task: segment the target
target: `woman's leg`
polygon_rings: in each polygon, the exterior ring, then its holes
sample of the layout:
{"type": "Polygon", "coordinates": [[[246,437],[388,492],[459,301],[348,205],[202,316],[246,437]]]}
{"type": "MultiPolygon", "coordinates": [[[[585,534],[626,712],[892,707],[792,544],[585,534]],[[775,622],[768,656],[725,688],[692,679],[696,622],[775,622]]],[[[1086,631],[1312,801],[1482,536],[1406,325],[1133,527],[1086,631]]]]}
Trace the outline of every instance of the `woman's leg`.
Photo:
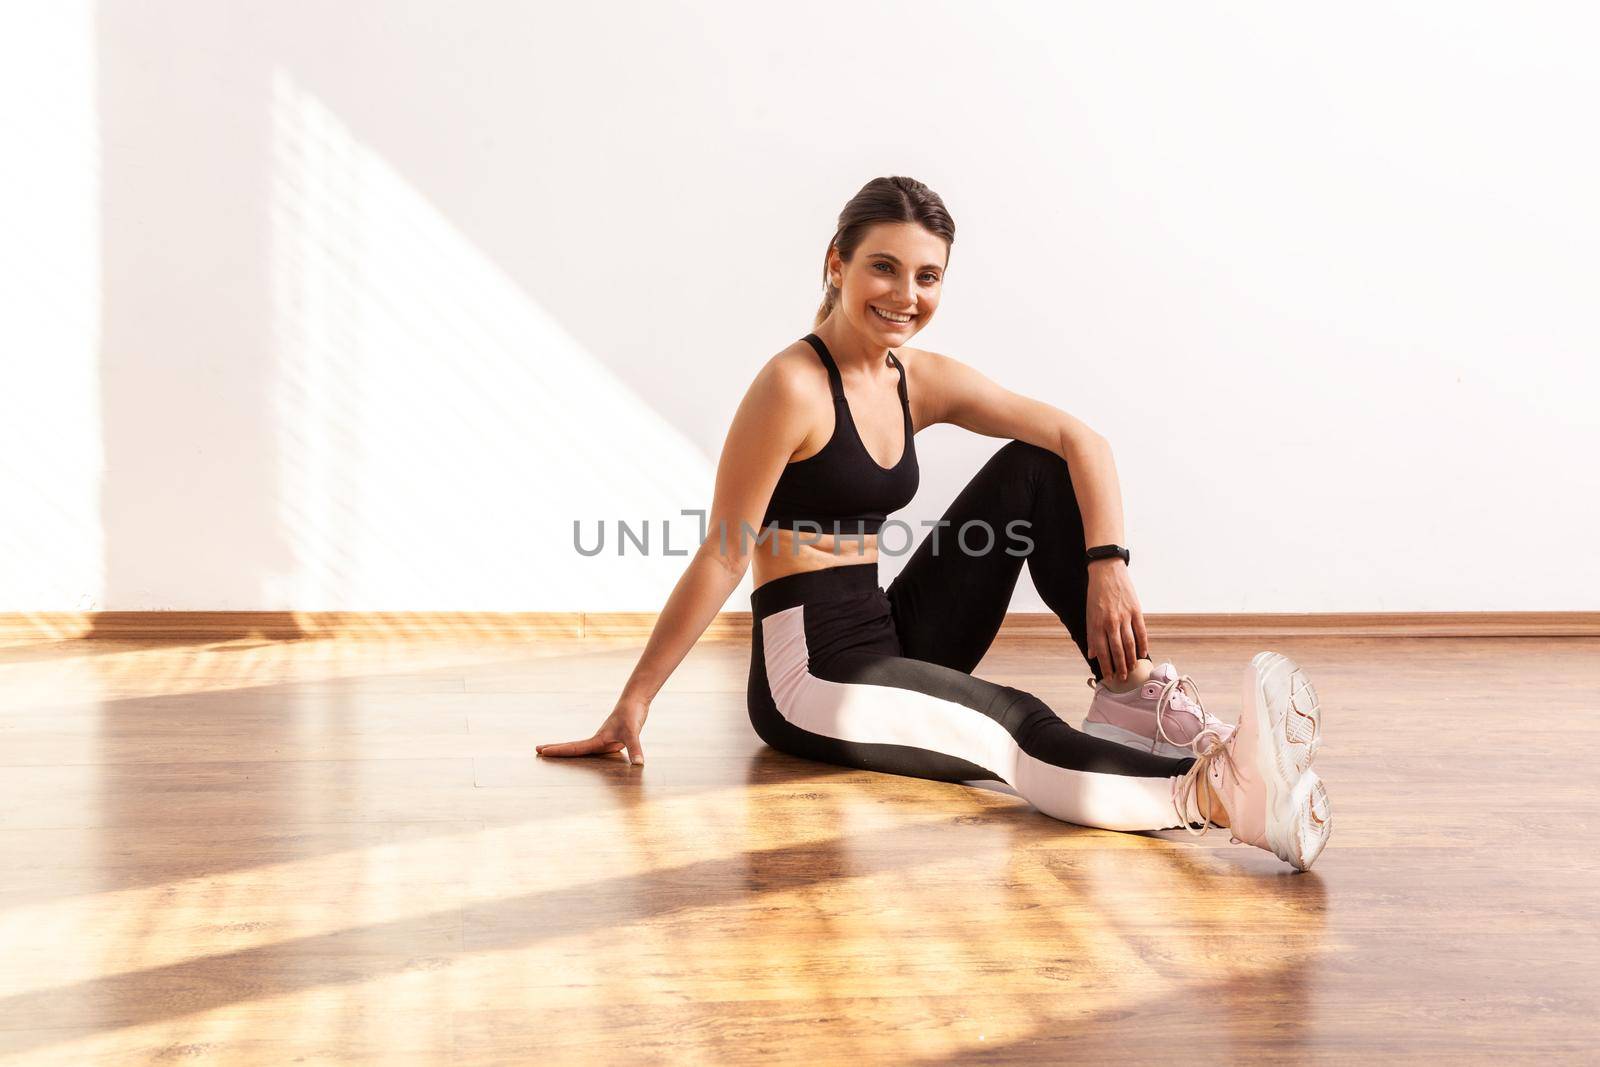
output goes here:
{"type": "Polygon", "coordinates": [[[904,655],[969,672],[983,659],[1005,617],[1024,558],[1042,599],[1064,624],[1097,679],[1103,678],[1101,666],[1088,656],[1086,609],[1088,582],[1083,523],[1066,461],[1051,451],[1014,440],[998,450],[963,489],[887,589],[904,655]]]}
{"type": "MultiPolygon", "coordinates": [[[[822,762],[943,781],[1003,781],[1045,814],[1081,825],[1118,830],[1157,830],[1181,825],[1173,799],[1173,782],[1194,764],[1193,758],[1169,759],[1086,735],[1072,728],[1034,695],[932,662],[895,655],[886,597],[875,590],[846,599],[795,603],[778,598],[783,590],[760,588],[753,597],[756,609],[749,688],[749,712],[758,734],[775,749],[822,762]]],[[[837,583],[835,575],[803,577],[808,584],[837,583]]]]}

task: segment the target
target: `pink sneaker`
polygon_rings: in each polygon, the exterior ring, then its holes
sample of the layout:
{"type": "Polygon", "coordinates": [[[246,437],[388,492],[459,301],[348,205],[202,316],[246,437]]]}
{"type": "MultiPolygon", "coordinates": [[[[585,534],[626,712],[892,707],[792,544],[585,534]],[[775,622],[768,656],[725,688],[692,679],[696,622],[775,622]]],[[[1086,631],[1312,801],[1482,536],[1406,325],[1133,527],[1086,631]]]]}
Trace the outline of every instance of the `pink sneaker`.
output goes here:
{"type": "Polygon", "coordinates": [[[1320,709],[1314,689],[1302,670],[1291,659],[1273,652],[1260,652],[1245,671],[1243,711],[1236,731],[1228,739],[1204,730],[1195,747],[1200,751],[1192,768],[1174,781],[1173,805],[1184,828],[1202,837],[1211,824],[1201,780],[1207,781],[1227,810],[1233,842],[1264,848],[1300,870],[1308,869],[1323,849],[1331,833],[1331,808],[1324,784],[1309,768],[1321,740],[1320,709]],[[1199,831],[1192,829],[1192,819],[1203,826],[1199,831]]]}
{"type": "Polygon", "coordinates": [[[1087,682],[1096,691],[1082,726],[1083,732],[1157,754],[1179,758],[1197,755],[1194,742],[1208,731],[1225,741],[1235,728],[1205,711],[1193,680],[1187,675],[1179,675],[1170,661],[1155,667],[1150,678],[1137,688],[1124,693],[1114,693],[1091,678],[1087,682]]]}

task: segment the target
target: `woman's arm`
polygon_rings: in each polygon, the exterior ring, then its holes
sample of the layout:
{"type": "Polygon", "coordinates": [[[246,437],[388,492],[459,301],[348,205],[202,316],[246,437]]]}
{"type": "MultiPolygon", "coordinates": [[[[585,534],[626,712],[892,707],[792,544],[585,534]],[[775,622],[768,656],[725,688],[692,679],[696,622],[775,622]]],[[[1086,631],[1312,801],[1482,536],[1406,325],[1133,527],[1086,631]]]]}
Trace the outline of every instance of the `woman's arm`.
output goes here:
{"type": "MultiPolygon", "coordinates": [[[[925,421],[950,423],[987,436],[1020,440],[1055,452],[1067,462],[1084,525],[1085,546],[1125,543],[1120,485],[1109,442],[1079,419],[1049,404],[1011,392],[956,359],[936,353],[919,351],[916,391],[922,397],[925,421]]],[[[1137,660],[1147,657],[1147,638],[1143,617],[1125,565],[1119,558],[1090,563],[1088,654],[1108,672],[1125,679],[1137,660]]]]}
{"type": "Polygon", "coordinates": [[[575,756],[609,753],[626,747],[632,763],[644,762],[638,736],[652,700],[692,648],[743,577],[753,550],[752,541],[782,470],[805,436],[809,419],[807,385],[793,365],[774,358],[756,376],[736,412],[721,452],[705,541],[698,547],[668,598],[611,715],[596,734],[583,741],[536,746],[540,755],[575,756]]]}
{"type": "Polygon", "coordinates": [[[623,696],[650,702],[710,624],[749,566],[753,539],[783,468],[806,434],[805,385],[789,367],[774,359],[758,374],[733,417],[719,461],[706,535],[663,608],[640,659],[625,686],[623,696]]]}

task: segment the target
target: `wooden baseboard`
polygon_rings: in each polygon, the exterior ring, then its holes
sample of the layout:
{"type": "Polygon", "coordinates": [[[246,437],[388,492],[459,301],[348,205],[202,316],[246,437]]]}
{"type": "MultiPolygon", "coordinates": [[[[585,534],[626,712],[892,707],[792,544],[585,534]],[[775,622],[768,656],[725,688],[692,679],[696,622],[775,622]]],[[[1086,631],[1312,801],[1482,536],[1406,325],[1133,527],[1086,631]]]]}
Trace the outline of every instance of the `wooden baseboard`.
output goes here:
{"type": "MultiPolygon", "coordinates": [[[[344,638],[349,639],[437,639],[480,642],[573,639],[605,637],[644,640],[658,617],[656,612],[343,612],[158,611],[82,613],[74,612],[0,613],[0,641],[11,643],[88,639],[187,640],[344,638]]],[[[1397,613],[1361,613],[1147,614],[1147,629],[1152,637],[1383,636],[1430,637],[1600,637],[1600,612],[1401,612],[1397,613]]],[[[1052,637],[1066,632],[1051,613],[1011,613],[1002,624],[1002,637],[1052,637]]],[[[750,612],[720,612],[703,635],[712,639],[749,639],[751,624],[750,612]]]]}
{"type": "MultiPolygon", "coordinates": [[[[1147,631],[1154,637],[1181,638],[1303,636],[1508,637],[1600,637],[1600,612],[1400,612],[1392,613],[1250,613],[1146,614],[1147,631]]],[[[1051,613],[1014,613],[1008,616],[1001,632],[1011,636],[1045,635],[1061,632],[1061,623],[1051,613]]]]}

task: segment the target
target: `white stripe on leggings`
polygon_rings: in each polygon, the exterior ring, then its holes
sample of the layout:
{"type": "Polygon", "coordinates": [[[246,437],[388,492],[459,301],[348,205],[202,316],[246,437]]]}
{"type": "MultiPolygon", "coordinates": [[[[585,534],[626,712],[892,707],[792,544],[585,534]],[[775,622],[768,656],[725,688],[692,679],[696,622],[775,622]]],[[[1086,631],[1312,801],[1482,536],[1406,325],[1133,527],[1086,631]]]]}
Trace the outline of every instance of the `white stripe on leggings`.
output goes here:
{"type": "Polygon", "coordinates": [[[964,759],[997,774],[1042,812],[1065,822],[1113,830],[1153,830],[1178,826],[1171,794],[1173,777],[1147,778],[1068,769],[1049,764],[1024,752],[1003,724],[978,710],[920,692],[892,686],[826,681],[810,674],[802,604],[767,616],[761,621],[768,686],[781,716],[801,730],[848,742],[910,746],[964,759]]]}

